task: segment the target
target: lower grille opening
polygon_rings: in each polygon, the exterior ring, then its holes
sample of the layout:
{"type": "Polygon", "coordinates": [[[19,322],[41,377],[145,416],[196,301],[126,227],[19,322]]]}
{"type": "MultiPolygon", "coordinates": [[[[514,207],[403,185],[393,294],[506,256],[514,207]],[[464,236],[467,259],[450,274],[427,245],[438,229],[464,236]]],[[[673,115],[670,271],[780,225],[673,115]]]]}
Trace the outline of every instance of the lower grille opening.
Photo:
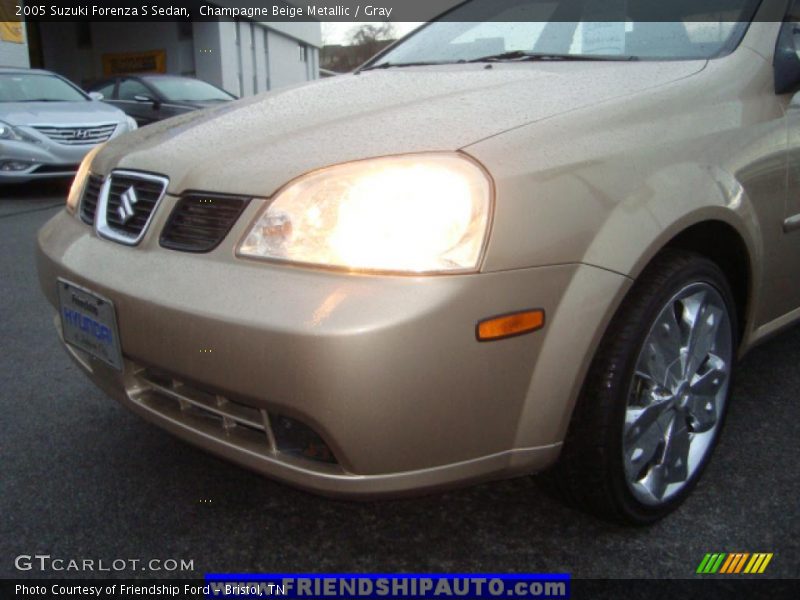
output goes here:
{"type": "Polygon", "coordinates": [[[151,409],[171,418],[182,421],[189,426],[255,452],[279,457],[283,455],[327,465],[337,465],[338,461],[328,446],[314,430],[299,420],[250,406],[242,402],[183,382],[160,370],[145,367],[136,374],[137,379],[144,391],[137,393],[137,399],[151,409]]]}
{"type": "Polygon", "coordinates": [[[34,173],[40,174],[51,173],[62,173],[69,174],[77,172],[79,165],[77,164],[68,164],[66,165],[41,165],[34,170],[34,173]]]}

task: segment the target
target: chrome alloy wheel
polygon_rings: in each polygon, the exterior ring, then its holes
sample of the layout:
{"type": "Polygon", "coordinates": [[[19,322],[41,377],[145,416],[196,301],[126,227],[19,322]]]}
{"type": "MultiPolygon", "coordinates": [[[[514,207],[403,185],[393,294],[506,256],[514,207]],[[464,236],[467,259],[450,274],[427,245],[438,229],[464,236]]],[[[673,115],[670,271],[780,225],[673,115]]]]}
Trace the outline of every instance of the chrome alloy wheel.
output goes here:
{"type": "Polygon", "coordinates": [[[729,387],[733,358],[733,332],[727,306],[718,290],[710,284],[698,282],[686,286],[665,304],[650,330],[637,359],[627,402],[623,432],[623,457],[626,482],[639,502],[653,506],[666,502],[688,483],[710,450],[720,424],[729,387]]]}

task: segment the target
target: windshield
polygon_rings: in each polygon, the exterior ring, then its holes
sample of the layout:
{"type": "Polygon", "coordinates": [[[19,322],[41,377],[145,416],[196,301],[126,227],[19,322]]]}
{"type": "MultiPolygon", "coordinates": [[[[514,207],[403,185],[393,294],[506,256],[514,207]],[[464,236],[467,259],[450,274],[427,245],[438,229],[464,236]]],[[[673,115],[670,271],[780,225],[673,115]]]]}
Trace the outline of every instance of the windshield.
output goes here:
{"type": "Polygon", "coordinates": [[[64,101],[69,102],[90,100],[85,94],[67,82],[57,77],[45,74],[11,73],[2,73],[0,77],[0,102],[55,102],[64,101]]]}
{"type": "Polygon", "coordinates": [[[172,78],[166,77],[149,79],[148,83],[158,90],[161,95],[168,101],[177,102],[197,102],[228,101],[234,98],[226,92],[200,80],[185,78],[172,78]]]}
{"type": "Polygon", "coordinates": [[[709,10],[713,2],[680,0],[669,4],[669,21],[655,21],[658,16],[651,2],[634,2],[630,0],[472,0],[424,27],[374,62],[369,67],[477,61],[482,59],[503,60],[591,58],[668,60],[709,59],[731,52],[739,43],[758,5],[759,0],[730,0],[716,4],[717,10],[709,10]]]}

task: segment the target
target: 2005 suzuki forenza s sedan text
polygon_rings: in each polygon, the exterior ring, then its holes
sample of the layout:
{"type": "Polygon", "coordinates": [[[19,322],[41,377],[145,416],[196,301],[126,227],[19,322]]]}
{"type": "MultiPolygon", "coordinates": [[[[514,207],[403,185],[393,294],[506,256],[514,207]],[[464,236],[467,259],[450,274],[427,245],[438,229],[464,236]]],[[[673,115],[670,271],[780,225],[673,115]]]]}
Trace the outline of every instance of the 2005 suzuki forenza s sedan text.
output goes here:
{"type": "Polygon", "coordinates": [[[459,10],[428,24],[354,73],[167,120],[109,142],[85,158],[65,208],[38,233],[38,265],[42,288],[57,311],[56,325],[70,355],[99,387],[138,414],[194,444],[279,480],[325,494],[368,497],[442,488],[459,483],[534,473],[549,467],[568,501],[606,517],[632,523],[650,523],[677,507],[698,481],[721,432],[737,356],[800,317],[800,145],[800,35],[789,2],[739,0],[740,12],[720,23],[702,20],[702,1],[688,2],[682,21],[515,22],[504,13],[542,2],[483,1],[491,19],[459,22],[459,10]]]}

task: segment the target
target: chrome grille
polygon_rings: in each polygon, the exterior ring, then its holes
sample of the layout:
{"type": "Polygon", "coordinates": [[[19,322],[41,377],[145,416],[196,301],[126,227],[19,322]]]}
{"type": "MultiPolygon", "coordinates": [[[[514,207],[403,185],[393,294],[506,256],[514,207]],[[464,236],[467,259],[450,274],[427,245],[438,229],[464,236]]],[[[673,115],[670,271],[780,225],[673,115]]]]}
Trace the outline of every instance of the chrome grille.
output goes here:
{"type": "Polygon", "coordinates": [[[158,204],[164,196],[168,182],[165,177],[131,171],[113,171],[105,183],[101,194],[99,206],[100,213],[97,220],[97,231],[103,236],[113,240],[132,245],[138,243],[145,232],[158,204]]]}
{"type": "Polygon", "coordinates": [[[103,179],[101,176],[90,174],[87,180],[81,203],[80,217],[86,223],[90,225],[94,223],[95,216],[98,202],[103,183],[103,179]]]}
{"type": "Polygon", "coordinates": [[[114,123],[100,125],[67,127],[47,126],[34,126],[35,129],[50,139],[60,144],[69,145],[93,145],[107,141],[113,134],[118,125],[114,123]]]}

